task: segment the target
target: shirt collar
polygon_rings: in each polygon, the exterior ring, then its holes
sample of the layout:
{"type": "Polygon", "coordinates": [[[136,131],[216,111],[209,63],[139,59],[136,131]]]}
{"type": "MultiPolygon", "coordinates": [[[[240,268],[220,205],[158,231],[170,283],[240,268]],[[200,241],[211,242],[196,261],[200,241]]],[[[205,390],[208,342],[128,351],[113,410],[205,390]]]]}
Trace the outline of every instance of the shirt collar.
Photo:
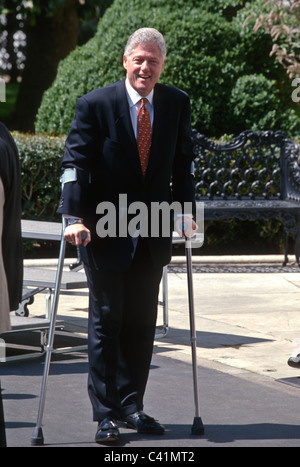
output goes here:
{"type": "MultiPolygon", "coordinates": [[[[128,79],[126,77],[125,84],[130,108],[131,107],[135,105],[141,100],[143,96],[139,95],[139,94],[130,84],[128,79]]],[[[153,103],[153,99],[154,89],[152,89],[152,91],[146,96],[145,96],[150,104],[152,105],[153,103]]]]}

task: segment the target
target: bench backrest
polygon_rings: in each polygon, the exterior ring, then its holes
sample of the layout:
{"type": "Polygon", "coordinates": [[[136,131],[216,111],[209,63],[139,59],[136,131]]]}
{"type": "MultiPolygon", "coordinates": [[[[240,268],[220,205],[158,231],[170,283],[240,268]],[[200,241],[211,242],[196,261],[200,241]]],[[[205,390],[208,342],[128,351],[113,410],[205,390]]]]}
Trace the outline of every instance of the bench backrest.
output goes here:
{"type": "Polygon", "coordinates": [[[284,133],[268,131],[262,132],[244,131],[237,137],[225,144],[218,144],[195,131],[193,135],[195,158],[194,164],[197,200],[210,199],[294,199],[300,202],[300,169],[297,162],[299,149],[296,143],[292,140],[288,139],[284,133]]]}

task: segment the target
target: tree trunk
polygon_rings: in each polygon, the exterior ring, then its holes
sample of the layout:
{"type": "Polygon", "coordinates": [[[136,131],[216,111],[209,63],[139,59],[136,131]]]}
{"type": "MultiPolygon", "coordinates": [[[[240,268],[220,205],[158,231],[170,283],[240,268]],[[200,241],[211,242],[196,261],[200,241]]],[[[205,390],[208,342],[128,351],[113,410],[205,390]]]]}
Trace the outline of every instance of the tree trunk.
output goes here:
{"type": "Polygon", "coordinates": [[[40,105],[44,91],[48,89],[55,78],[59,61],[66,57],[76,46],[77,42],[79,23],[77,12],[70,2],[66,0],[64,7],[58,9],[53,16],[48,17],[43,13],[37,17],[35,25],[28,25],[26,32],[27,40],[25,68],[10,127],[15,130],[24,131],[34,131],[34,125],[36,114],[40,105]]]}

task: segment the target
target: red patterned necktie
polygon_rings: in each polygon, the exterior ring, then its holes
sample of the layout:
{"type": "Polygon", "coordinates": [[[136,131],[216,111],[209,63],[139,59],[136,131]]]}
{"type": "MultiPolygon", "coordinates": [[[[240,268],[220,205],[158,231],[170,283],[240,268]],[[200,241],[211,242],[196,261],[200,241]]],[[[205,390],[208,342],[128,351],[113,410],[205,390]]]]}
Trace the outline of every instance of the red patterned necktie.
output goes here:
{"type": "Polygon", "coordinates": [[[150,116],[146,106],[147,99],[143,98],[141,100],[141,105],[138,113],[137,124],[137,136],[138,150],[140,158],[141,166],[144,177],[145,176],[149,158],[151,143],[151,125],[150,116]]]}

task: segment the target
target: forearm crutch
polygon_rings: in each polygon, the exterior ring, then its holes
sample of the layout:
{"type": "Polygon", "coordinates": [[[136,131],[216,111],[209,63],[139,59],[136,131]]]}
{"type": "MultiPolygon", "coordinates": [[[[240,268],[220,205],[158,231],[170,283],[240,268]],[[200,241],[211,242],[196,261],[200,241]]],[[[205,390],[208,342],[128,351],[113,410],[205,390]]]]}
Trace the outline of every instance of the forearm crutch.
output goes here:
{"type": "Polygon", "coordinates": [[[195,415],[191,431],[193,435],[204,435],[204,428],[202,420],[200,416],[199,392],[198,389],[198,378],[197,355],[197,343],[195,322],[194,303],[193,280],[192,262],[191,247],[191,239],[185,237],[185,250],[186,254],[187,274],[188,288],[189,306],[190,328],[190,337],[192,356],[193,379],[194,389],[195,415]]]}
{"type": "Polygon", "coordinates": [[[42,383],[37,422],[31,438],[31,446],[38,446],[44,444],[44,440],[42,428],[42,422],[45,403],[47,382],[48,378],[53,347],[55,329],[61,283],[64,261],[66,245],[66,241],[64,237],[64,233],[66,225],[66,220],[63,216],[62,223],[62,233],[60,247],[59,260],[58,264],[53,302],[52,307],[48,339],[46,349],[45,365],[42,383]]]}

